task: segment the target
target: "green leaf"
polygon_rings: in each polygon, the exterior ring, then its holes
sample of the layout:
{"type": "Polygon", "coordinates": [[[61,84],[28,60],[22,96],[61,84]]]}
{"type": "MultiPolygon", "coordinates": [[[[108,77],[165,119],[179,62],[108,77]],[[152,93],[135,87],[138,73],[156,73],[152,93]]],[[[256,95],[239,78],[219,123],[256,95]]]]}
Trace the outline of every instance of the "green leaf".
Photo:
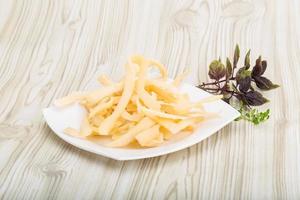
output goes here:
{"type": "Polygon", "coordinates": [[[238,61],[240,57],[240,50],[238,45],[236,45],[234,55],[233,64],[233,68],[236,68],[237,66],[238,61]]]}
{"type": "Polygon", "coordinates": [[[262,112],[260,112],[256,109],[247,109],[243,107],[242,106],[240,110],[239,108],[239,112],[241,113],[241,116],[234,121],[243,120],[245,120],[251,122],[255,125],[257,125],[269,119],[270,114],[270,110],[268,108],[266,111],[262,112]]]}
{"type": "Polygon", "coordinates": [[[244,65],[247,70],[250,68],[250,51],[249,49],[245,57],[244,65]]]}
{"type": "Polygon", "coordinates": [[[226,63],[226,78],[229,79],[227,78],[231,77],[233,71],[231,62],[230,61],[228,57],[227,56],[226,63]]]}
{"type": "Polygon", "coordinates": [[[215,80],[219,80],[224,77],[226,73],[226,69],[224,65],[219,61],[217,60],[215,60],[210,64],[209,69],[209,76],[210,78],[215,80]]]}

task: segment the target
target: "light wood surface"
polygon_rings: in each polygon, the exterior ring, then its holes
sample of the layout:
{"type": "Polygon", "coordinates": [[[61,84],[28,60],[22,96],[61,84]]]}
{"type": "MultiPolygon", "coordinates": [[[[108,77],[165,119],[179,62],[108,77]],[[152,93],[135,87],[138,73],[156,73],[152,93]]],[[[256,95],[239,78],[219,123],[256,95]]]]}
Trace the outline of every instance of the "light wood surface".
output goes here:
{"type": "Polygon", "coordinates": [[[0,0],[0,179],[0,196],[4,199],[300,199],[300,57],[300,0],[249,0],[245,1],[215,0],[190,1],[176,0],[108,0],[104,1],[88,0],[55,0],[51,1],[33,0],[0,0]],[[261,53],[269,62],[268,76],[281,85],[278,90],[267,93],[272,102],[265,106],[271,108],[271,119],[258,127],[244,122],[233,123],[199,144],[179,152],[151,159],[123,162],[113,160],[80,150],[64,142],[52,133],[45,123],[40,110],[50,105],[54,99],[62,96],[71,91],[86,88],[90,80],[95,78],[97,74],[105,72],[117,79],[123,71],[122,66],[129,54],[138,53],[161,61],[167,66],[171,78],[189,67],[192,72],[187,82],[197,84],[207,79],[207,67],[210,61],[219,57],[232,56],[235,43],[240,43],[242,54],[251,47],[253,60],[261,53]]]}

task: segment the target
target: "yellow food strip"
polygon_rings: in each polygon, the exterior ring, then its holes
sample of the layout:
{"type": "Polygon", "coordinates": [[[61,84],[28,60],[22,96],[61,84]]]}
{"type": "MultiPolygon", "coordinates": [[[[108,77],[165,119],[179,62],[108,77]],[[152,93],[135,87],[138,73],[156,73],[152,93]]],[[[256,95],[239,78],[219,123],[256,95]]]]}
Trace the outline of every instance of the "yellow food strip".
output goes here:
{"type": "Polygon", "coordinates": [[[167,129],[162,126],[160,127],[160,131],[162,134],[164,139],[168,140],[173,137],[173,134],[167,129]]]}
{"type": "Polygon", "coordinates": [[[177,115],[170,114],[154,110],[149,109],[141,105],[141,102],[140,104],[138,100],[137,106],[138,104],[138,109],[140,109],[142,113],[143,113],[147,116],[155,116],[163,118],[174,119],[184,119],[188,118],[187,116],[177,115]]]}
{"type": "Polygon", "coordinates": [[[195,124],[195,119],[188,119],[182,120],[179,122],[175,122],[171,120],[167,119],[156,118],[156,122],[160,124],[161,126],[165,128],[173,134],[175,134],[179,132],[189,126],[195,124]]]}
{"type": "Polygon", "coordinates": [[[174,104],[175,105],[162,105],[161,111],[162,110],[166,112],[166,113],[178,115],[186,115],[188,114],[190,109],[189,108],[189,107],[182,106],[174,104]]]}
{"type": "Polygon", "coordinates": [[[153,147],[161,145],[164,141],[164,137],[163,134],[159,134],[157,137],[142,145],[145,147],[153,147]]]}
{"type": "Polygon", "coordinates": [[[74,92],[69,95],[60,99],[55,100],[54,105],[58,107],[61,107],[66,106],[73,103],[77,101],[79,101],[85,98],[88,94],[88,92],[74,92]]]}
{"type": "Polygon", "coordinates": [[[95,106],[94,108],[90,109],[89,115],[89,119],[90,119],[95,116],[95,115],[108,108],[112,107],[114,102],[113,99],[108,100],[110,101],[104,102],[95,106]]]}
{"type": "Polygon", "coordinates": [[[102,88],[92,92],[86,97],[88,104],[93,105],[94,105],[104,98],[113,95],[115,93],[122,91],[123,87],[123,83],[119,83],[117,84],[116,84],[105,87],[102,88]]]}
{"type": "Polygon", "coordinates": [[[97,115],[91,118],[89,118],[89,121],[91,125],[95,126],[99,126],[104,119],[104,117],[100,115],[97,115]]]}
{"type": "Polygon", "coordinates": [[[158,85],[150,84],[147,86],[146,87],[149,92],[155,92],[156,94],[167,102],[175,102],[177,100],[173,93],[166,89],[158,85]]]}
{"type": "Polygon", "coordinates": [[[142,119],[143,117],[143,115],[138,113],[134,114],[130,114],[126,111],[124,111],[121,116],[125,119],[129,121],[134,121],[136,122],[142,119]]]}
{"type": "Polygon", "coordinates": [[[105,86],[109,86],[114,84],[112,80],[107,77],[107,76],[103,74],[104,75],[100,75],[97,80],[100,81],[98,82],[105,86]]]}
{"type": "Polygon", "coordinates": [[[165,67],[165,66],[162,65],[162,64],[155,60],[150,60],[148,61],[150,65],[155,66],[159,69],[163,79],[166,80],[167,78],[167,71],[165,67]]]}
{"type": "Polygon", "coordinates": [[[140,64],[140,68],[139,70],[137,84],[137,88],[136,88],[138,96],[148,108],[156,110],[160,110],[160,106],[159,102],[154,99],[145,89],[146,74],[148,67],[149,66],[147,62],[143,60],[143,57],[139,57],[137,56],[131,60],[137,64],[140,64]]]}
{"type": "Polygon", "coordinates": [[[125,109],[130,100],[131,96],[132,96],[135,84],[135,79],[136,73],[134,69],[131,65],[127,65],[127,74],[125,78],[124,90],[123,91],[122,95],[118,104],[114,111],[110,116],[103,120],[103,121],[100,125],[98,131],[101,135],[109,135],[110,130],[113,128],[114,124],[114,123],[121,115],[125,109]]]}
{"type": "Polygon", "coordinates": [[[68,135],[80,138],[84,138],[85,137],[81,135],[80,132],[73,128],[67,127],[69,128],[65,128],[64,131],[64,133],[68,134],[68,135]]]}
{"type": "Polygon", "coordinates": [[[145,117],[147,118],[142,119],[137,125],[128,130],[128,132],[124,134],[116,140],[109,144],[108,145],[108,146],[113,147],[120,147],[125,146],[132,142],[134,139],[135,135],[142,131],[146,129],[148,129],[155,125],[155,122],[149,118],[145,117]]]}
{"type": "Polygon", "coordinates": [[[160,132],[159,133],[159,128],[160,126],[158,125],[153,126],[152,128],[148,129],[145,130],[136,135],[135,137],[138,142],[141,146],[145,146],[151,142],[152,140],[159,136],[160,132]]]}
{"type": "Polygon", "coordinates": [[[80,135],[85,137],[91,135],[93,130],[92,129],[89,123],[88,117],[84,117],[84,118],[81,125],[80,131],[80,135]]]}

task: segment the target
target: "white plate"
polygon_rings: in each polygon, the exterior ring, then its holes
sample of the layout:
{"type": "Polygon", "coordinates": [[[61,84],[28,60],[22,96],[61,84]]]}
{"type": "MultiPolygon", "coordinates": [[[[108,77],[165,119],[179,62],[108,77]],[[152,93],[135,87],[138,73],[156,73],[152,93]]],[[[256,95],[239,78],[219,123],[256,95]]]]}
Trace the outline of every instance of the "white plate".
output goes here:
{"type": "MultiPolygon", "coordinates": [[[[200,124],[198,129],[194,131],[194,133],[180,140],[171,141],[161,146],[151,148],[139,149],[112,148],[103,146],[100,141],[94,140],[93,141],[76,138],[68,135],[63,132],[64,128],[68,127],[72,127],[79,130],[82,117],[86,111],[79,105],[77,104],[62,108],[51,107],[43,109],[43,114],[46,121],[55,134],[65,141],[81,149],[114,159],[119,160],[131,160],[147,158],[163,155],[177,151],[191,146],[200,142],[215,133],[229,123],[239,116],[239,112],[221,100],[217,101],[206,105],[206,110],[214,112],[219,112],[220,117],[200,124]]],[[[193,102],[211,95],[206,92],[188,84],[183,84],[180,89],[188,94],[193,102]]]]}

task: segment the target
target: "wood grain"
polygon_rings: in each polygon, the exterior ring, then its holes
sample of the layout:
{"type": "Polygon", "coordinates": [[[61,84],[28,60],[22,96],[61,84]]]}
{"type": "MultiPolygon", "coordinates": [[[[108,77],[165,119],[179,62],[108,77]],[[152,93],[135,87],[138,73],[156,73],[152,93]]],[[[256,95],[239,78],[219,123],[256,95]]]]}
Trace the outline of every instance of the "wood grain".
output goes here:
{"type": "Polygon", "coordinates": [[[245,1],[221,0],[207,0],[184,1],[157,0],[149,1],[129,0],[125,1],[111,0],[98,1],[70,0],[0,0],[0,179],[0,196],[4,199],[300,199],[300,193],[300,102],[300,22],[300,2],[296,0],[249,0],[245,1]],[[203,142],[190,148],[168,155],[150,159],[124,162],[115,161],[80,150],[62,141],[52,133],[42,118],[41,109],[50,105],[55,98],[62,96],[73,90],[87,88],[89,81],[103,71],[118,79],[123,71],[122,66],[128,55],[139,53],[162,61],[167,66],[171,78],[189,68],[193,71],[187,81],[194,84],[207,79],[207,67],[210,61],[220,56],[224,58],[231,54],[236,43],[240,44],[243,55],[248,48],[252,48],[252,59],[261,54],[269,61],[268,75],[282,86],[276,91],[267,93],[272,102],[266,106],[272,109],[272,116],[268,122],[259,126],[254,126],[246,122],[233,123],[203,142]]]}

